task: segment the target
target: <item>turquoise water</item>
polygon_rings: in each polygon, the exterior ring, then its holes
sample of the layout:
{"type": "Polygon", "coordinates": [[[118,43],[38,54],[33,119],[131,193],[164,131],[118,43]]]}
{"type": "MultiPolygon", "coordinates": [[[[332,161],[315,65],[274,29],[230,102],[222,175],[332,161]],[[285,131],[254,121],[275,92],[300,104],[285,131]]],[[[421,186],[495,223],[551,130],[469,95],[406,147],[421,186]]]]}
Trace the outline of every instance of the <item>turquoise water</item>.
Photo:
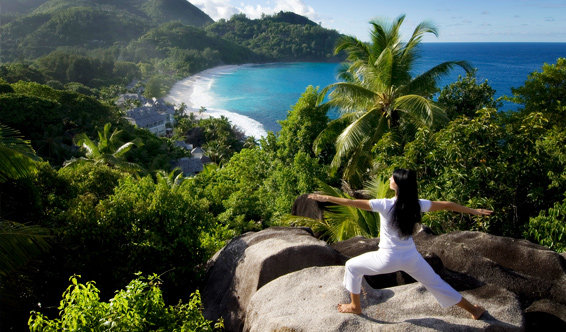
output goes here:
{"type": "Polygon", "coordinates": [[[211,87],[215,97],[212,107],[239,113],[257,120],[264,125],[266,130],[278,131],[280,127],[276,121],[285,119],[287,112],[305,90],[308,85],[318,86],[322,88],[335,82],[336,76],[337,63],[278,63],[276,64],[252,65],[242,67],[229,74],[217,78],[211,87]]]}
{"type": "MultiPolygon", "coordinates": [[[[186,102],[196,108],[205,105],[211,115],[225,115],[248,135],[263,136],[266,130],[277,131],[281,129],[277,121],[285,119],[287,112],[309,85],[324,87],[336,81],[336,75],[339,64],[335,63],[276,63],[268,64],[220,67],[194,76],[190,82],[184,84],[185,88],[190,86],[191,90],[185,93],[181,84],[173,89],[179,98],[172,100],[186,102]]],[[[414,69],[414,74],[418,74],[444,61],[465,60],[471,63],[477,70],[477,78],[481,82],[487,79],[489,84],[496,90],[496,97],[511,95],[511,88],[523,85],[529,74],[534,71],[540,71],[544,63],[555,63],[558,57],[566,57],[566,43],[428,43],[422,45],[421,56],[414,69]]],[[[457,68],[440,81],[440,87],[455,81],[459,75],[465,75],[463,69],[457,68]]],[[[501,110],[517,109],[517,105],[505,103],[501,110]]]]}

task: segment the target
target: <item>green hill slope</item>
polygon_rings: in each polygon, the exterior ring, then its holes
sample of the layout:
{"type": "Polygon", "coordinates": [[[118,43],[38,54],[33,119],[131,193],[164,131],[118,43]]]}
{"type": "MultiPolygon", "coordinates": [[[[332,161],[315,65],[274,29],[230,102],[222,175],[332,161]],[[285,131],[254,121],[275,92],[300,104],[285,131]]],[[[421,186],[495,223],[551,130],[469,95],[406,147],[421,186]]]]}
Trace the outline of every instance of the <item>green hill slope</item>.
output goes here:
{"type": "Polygon", "coordinates": [[[187,1],[185,0],[149,0],[141,6],[144,12],[156,22],[161,23],[171,21],[179,21],[185,24],[198,27],[201,27],[214,22],[211,18],[199,9],[187,1]]]}
{"type": "Polygon", "coordinates": [[[293,13],[281,12],[272,16],[266,16],[261,19],[254,20],[248,19],[244,14],[234,15],[229,21],[221,20],[204,28],[208,31],[218,36],[247,47],[256,53],[273,60],[285,61],[308,60],[337,60],[333,55],[334,46],[340,35],[337,31],[324,28],[302,16],[293,13]]]}
{"type": "Polygon", "coordinates": [[[1,47],[0,61],[5,62],[20,59],[33,59],[47,54],[59,47],[76,47],[89,49],[110,47],[118,42],[124,44],[136,39],[151,28],[170,21],[179,21],[185,24],[200,27],[213,22],[210,17],[185,0],[123,0],[119,1],[103,0],[92,1],[82,0],[63,0],[35,1],[30,0],[12,8],[22,11],[24,7],[32,11],[11,19],[9,23],[0,26],[0,39],[1,47]]]}

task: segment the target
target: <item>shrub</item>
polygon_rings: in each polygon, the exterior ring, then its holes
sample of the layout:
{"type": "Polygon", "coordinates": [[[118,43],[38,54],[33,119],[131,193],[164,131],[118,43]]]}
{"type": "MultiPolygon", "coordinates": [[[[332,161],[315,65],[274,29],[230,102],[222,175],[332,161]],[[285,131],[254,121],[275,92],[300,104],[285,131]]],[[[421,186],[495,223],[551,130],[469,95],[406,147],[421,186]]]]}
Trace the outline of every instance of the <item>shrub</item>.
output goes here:
{"type": "Polygon", "coordinates": [[[553,250],[560,252],[566,251],[566,199],[561,202],[557,202],[553,207],[541,212],[537,217],[530,218],[530,220],[526,230],[524,236],[540,244],[548,247],[553,250]]]}
{"type": "Polygon", "coordinates": [[[107,302],[100,301],[99,292],[93,280],[84,284],[78,282],[79,275],[70,278],[71,284],[63,294],[63,298],[60,303],[60,318],[49,319],[41,313],[32,311],[28,323],[30,331],[146,331],[150,330],[173,331],[212,331],[223,327],[222,322],[213,323],[205,319],[200,311],[201,301],[198,290],[192,294],[188,304],[180,303],[174,306],[166,306],[159,286],[161,282],[157,275],[146,277],[140,276],[129,283],[124,290],[116,291],[116,295],[107,302]]]}

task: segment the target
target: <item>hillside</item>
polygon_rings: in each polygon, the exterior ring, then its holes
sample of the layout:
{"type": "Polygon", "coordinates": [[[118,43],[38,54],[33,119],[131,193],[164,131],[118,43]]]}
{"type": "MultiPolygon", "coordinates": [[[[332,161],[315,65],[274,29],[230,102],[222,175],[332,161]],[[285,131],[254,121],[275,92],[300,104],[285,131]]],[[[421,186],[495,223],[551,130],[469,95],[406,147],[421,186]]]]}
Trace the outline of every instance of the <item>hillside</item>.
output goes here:
{"type": "Polygon", "coordinates": [[[335,43],[340,35],[337,31],[324,28],[302,16],[293,13],[281,12],[275,15],[263,17],[262,19],[252,20],[242,14],[233,16],[229,21],[221,20],[204,28],[222,38],[238,43],[267,58],[288,61],[299,59],[304,60],[321,60],[336,61],[333,52],[335,43]]]}
{"type": "Polygon", "coordinates": [[[171,21],[178,21],[184,24],[199,27],[214,22],[208,16],[185,0],[151,0],[147,1],[137,0],[114,1],[104,0],[93,1],[79,0],[52,0],[48,1],[29,1],[23,2],[18,6],[9,6],[12,12],[22,14],[0,27],[2,50],[0,61],[5,62],[17,59],[33,59],[47,54],[60,47],[66,47],[92,49],[112,47],[116,43],[123,45],[139,37],[149,29],[171,21]]]}

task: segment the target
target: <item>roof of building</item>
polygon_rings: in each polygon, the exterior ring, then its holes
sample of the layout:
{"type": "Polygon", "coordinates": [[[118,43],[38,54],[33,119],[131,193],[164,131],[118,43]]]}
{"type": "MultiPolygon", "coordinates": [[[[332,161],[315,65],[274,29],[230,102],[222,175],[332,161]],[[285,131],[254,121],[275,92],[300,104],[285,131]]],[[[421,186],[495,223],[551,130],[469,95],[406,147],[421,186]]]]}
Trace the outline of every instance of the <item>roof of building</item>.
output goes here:
{"type": "Polygon", "coordinates": [[[133,93],[126,93],[128,94],[123,94],[119,96],[115,103],[118,105],[121,105],[125,103],[127,99],[128,100],[134,100],[139,101],[143,103],[147,102],[147,99],[141,95],[133,93]]]}
{"type": "Polygon", "coordinates": [[[186,157],[177,160],[176,166],[181,168],[182,171],[184,175],[189,175],[196,174],[200,172],[204,169],[204,166],[201,160],[197,158],[190,158],[186,157]]]}
{"type": "Polygon", "coordinates": [[[132,119],[139,127],[153,126],[155,123],[166,122],[166,116],[158,113],[150,107],[143,106],[126,111],[127,117],[132,119]]]}
{"type": "Polygon", "coordinates": [[[175,143],[176,146],[183,148],[187,150],[191,150],[193,149],[193,145],[189,143],[187,143],[183,141],[176,140],[175,143]]]}

